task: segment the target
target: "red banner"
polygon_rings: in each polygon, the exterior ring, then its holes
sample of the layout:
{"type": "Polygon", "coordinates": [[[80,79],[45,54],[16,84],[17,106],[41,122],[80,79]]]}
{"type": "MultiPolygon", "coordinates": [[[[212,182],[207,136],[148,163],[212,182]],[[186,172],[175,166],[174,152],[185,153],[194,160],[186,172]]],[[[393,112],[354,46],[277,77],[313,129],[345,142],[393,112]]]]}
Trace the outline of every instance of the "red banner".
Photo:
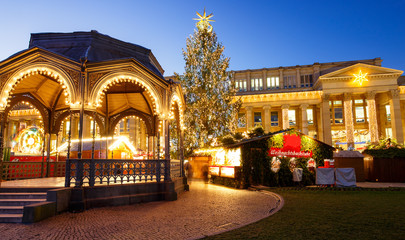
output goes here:
{"type": "Polygon", "coordinates": [[[313,156],[312,151],[301,151],[301,139],[299,136],[295,135],[284,135],[284,143],[283,148],[272,148],[268,151],[268,155],[271,156],[277,156],[296,157],[309,158],[313,156]]]}

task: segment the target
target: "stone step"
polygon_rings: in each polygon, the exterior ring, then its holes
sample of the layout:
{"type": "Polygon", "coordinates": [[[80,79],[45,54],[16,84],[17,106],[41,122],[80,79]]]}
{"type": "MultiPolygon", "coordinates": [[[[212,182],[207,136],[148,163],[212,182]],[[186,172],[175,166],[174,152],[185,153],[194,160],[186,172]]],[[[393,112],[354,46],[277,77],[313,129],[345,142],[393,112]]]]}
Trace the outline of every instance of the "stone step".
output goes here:
{"type": "Polygon", "coordinates": [[[0,214],[23,214],[24,206],[0,206],[0,214]]]}
{"type": "Polygon", "coordinates": [[[0,223],[20,223],[22,222],[23,214],[0,214],[0,223]]]}
{"type": "Polygon", "coordinates": [[[46,199],[47,193],[45,192],[36,192],[30,193],[24,192],[26,193],[21,192],[15,193],[8,192],[6,193],[0,193],[0,199],[46,199]]]}
{"type": "Polygon", "coordinates": [[[56,189],[59,187],[1,187],[0,189],[0,193],[4,193],[8,192],[10,193],[23,192],[27,193],[38,192],[46,192],[49,190],[56,189]]]}
{"type": "Polygon", "coordinates": [[[23,206],[35,203],[45,202],[47,200],[45,199],[0,199],[0,206],[23,206]]]}

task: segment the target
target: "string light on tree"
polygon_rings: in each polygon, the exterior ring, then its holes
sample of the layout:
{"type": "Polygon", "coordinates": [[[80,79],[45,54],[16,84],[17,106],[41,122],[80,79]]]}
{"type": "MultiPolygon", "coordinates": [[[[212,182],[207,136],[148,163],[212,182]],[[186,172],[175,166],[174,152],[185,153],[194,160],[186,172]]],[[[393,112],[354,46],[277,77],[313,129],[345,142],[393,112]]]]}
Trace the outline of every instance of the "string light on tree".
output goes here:
{"type": "MultiPolygon", "coordinates": [[[[197,28],[192,36],[187,39],[187,44],[183,54],[186,63],[184,74],[180,75],[176,73],[176,78],[181,82],[187,106],[181,107],[188,110],[180,113],[180,119],[184,118],[184,129],[186,155],[190,153],[192,149],[211,146],[219,136],[223,136],[236,129],[237,125],[234,117],[239,111],[241,104],[240,98],[235,100],[236,87],[232,80],[232,76],[228,69],[230,59],[224,56],[223,52],[225,48],[222,44],[218,42],[217,35],[210,24],[213,14],[207,15],[205,9],[202,15],[197,12],[197,28]]],[[[179,126],[183,125],[181,121],[179,126]]]]}

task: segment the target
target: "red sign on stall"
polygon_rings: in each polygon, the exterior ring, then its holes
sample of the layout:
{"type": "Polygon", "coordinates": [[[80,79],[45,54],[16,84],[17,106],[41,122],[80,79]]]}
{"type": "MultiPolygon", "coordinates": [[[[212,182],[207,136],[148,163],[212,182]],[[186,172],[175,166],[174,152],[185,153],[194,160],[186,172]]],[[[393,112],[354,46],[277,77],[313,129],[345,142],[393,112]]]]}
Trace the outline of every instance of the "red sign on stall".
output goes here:
{"type": "Polygon", "coordinates": [[[268,151],[268,155],[271,156],[279,156],[294,157],[298,157],[309,158],[313,156],[312,151],[301,151],[301,139],[299,136],[295,135],[284,135],[284,144],[283,148],[272,148],[268,151]]]}

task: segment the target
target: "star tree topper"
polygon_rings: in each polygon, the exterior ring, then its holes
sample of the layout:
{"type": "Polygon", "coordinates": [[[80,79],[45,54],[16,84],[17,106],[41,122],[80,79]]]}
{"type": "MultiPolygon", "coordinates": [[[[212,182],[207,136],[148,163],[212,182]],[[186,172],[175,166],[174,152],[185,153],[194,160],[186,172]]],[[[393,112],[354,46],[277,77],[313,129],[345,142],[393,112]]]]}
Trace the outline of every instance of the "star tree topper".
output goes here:
{"type": "Polygon", "coordinates": [[[361,70],[360,70],[358,74],[353,74],[355,77],[354,81],[352,82],[354,83],[358,83],[361,87],[363,83],[364,82],[369,80],[366,77],[368,73],[364,73],[364,75],[361,70]]]}
{"type": "Polygon", "coordinates": [[[193,18],[193,20],[197,20],[198,22],[197,21],[196,25],[199,30],[207,29],[208,32],[210,32],[212,31],[212,27],[210,23],[208,22],[214,22],[216,21],[209,19],[214,16],[213,15],[212,13],[207,16],[206,13],[205,8],[204,11],[203,15],[202,15],[197,12],[197,16],[200,18],[193,18]]]}

